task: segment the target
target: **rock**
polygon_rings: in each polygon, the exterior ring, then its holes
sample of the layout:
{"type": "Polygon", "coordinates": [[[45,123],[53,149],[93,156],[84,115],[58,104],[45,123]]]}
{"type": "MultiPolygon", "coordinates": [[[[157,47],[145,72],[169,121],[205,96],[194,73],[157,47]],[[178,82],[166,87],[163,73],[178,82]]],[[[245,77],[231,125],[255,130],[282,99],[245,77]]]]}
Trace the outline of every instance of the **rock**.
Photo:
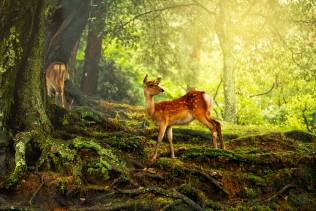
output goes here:
{"type": "Polygon", "coordinates": [[[284,133],[286,137],[299,141],[306,143],[311,143],[316,141],[316,135],[313,134],[308,132],[296,130],[291,131],[287,132],[284,133]]]}

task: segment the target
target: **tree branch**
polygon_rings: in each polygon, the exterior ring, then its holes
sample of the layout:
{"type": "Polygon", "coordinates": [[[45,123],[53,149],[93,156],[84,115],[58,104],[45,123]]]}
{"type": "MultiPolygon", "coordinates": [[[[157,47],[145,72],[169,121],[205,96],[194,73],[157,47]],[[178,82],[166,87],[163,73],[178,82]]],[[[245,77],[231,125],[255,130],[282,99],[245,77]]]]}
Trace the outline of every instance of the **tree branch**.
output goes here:
{"type": "Polygon", "coordinates": [[[304,120],[304,122],[306,126],[307,131],[312,132],[309,126],[308,118],[306,117],[305,112],[307,110],[306,103],[305,106],[303,110],[302,111],[302,116],[304,120]]]}
{"type": "Polygon", "coordinates": [[[216,13],[215,12],[210,10],[205,6],[198,1],[196,0],[192,0],[196,5],[197,6],[198,6],[204,10],[209,14],[212,15],[216,15],[216,13]]]}
{"type": "MultiPolygon", "coordinates": [[[[215,100],[218,94],[219,89],[223,81],[222,78],[221,79],[216,89],[215,94],[214,94],[213,99],[216,102],[215,100]]],[[[217,103],[216,104],[217,104],[217,103]]]]}
{"type": "Polygon", "coordinates": [[[268,91],[261,93],[253,95],[248,96],[250,97],[250,98],[264,95],[269,94],[275,87],[275,81],[272,85],[272,86],[268,91]]]}
{"type": "Polygon", "coordinates": [[[275,194],[272,196],[262,201],[264,202],[268,202],[273,200],[279,196],[280,195],[287,190],[291,188],[296,188],[297,186],[293,184],[289,184],[285,186],[275,194]]]}

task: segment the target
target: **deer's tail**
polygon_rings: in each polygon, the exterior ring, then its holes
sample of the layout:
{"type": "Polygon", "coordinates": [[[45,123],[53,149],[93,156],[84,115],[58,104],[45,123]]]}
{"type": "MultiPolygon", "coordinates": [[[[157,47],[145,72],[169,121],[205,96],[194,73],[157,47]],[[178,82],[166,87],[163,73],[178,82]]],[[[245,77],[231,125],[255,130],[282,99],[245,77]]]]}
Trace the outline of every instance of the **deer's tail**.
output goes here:
{"type": "Polygon", "coordinates": [[[211,119],[211,112],[213,103],[213,99],[212,98],[209,94],[205,93],[203,93],[203,98],[205,102],[206,106],[206,114],[209,119],[211,119]]]}

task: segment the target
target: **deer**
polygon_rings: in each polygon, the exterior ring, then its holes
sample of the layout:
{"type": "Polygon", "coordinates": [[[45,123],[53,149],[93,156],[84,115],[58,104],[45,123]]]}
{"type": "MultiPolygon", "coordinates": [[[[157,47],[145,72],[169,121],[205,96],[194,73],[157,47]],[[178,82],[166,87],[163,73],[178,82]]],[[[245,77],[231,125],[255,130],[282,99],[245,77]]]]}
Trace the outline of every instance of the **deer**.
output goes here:
{"type": "Polygon", "coordinates": [[[65,106],[64,91],[64,82],[68,76],[67,67],[66,69],[66,64],[62,62],[52,62],[48,67],[45,74],[46,82],[47,93],[49,97],[52,97],[53,93],[55,93],[55,102],[58,106],[58,102],[61,102],[61,106],[63,107],[65,106]]]}
{"type": "Polygon", "coordinates": [[[175,156],[173,144],[173,138],[172,125],[186,125],[195,120],[197,120],[210,129],[212,137],[213,146],[217,149],[216,131],[220,140],[221,148],[224,149],[224,142],[221,129],[221,123],[211,117],[211,106],[212,97],[203,91],[198,91],[194,89],[188,92],[183,96],[177,99],[168,101],[162,101],[155,104],[153,97],[165,91],[159,86],[161,79],[160,77],[155,80],[148,80],[148,75],[146,75],[143,82],[145,101],[145,113],[159,126],[159,131],[154,154],[150,160],[152,161],[156,160],[160,146],[166,131],[172,158],[176,158],[175,156]]]}

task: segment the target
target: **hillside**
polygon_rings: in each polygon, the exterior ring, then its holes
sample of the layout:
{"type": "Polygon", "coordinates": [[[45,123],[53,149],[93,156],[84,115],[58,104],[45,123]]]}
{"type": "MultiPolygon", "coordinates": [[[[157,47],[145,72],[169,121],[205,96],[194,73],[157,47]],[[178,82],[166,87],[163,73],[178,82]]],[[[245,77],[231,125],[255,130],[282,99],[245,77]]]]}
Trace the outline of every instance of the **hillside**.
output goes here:
{"type": "MultiPolygon", "coordinates": [[[[153,163],[148,160],[155,147],[157,131],[154,125],[145,118],[142,107],[98,101],[92,109],[87,107],[76,107],[70,112],[55,106],[50,107],[53,124],[57,127],[52,137],[33,139],[28,142],[25,160],[28,170],[16,187],[8,189],[8,181],[1,183],[0,210],[11,209],[22,210],[32,208],[42,210],[61,208],[58,210],[214,210],[312,210],[316,210],[316,136],[300,131],[281,132],[257,129],[247,130],[239,126],[238,133],[224,124],[224,134],[226,150],[212,148],[210,134],[196,124],[188,130],[186,126],[174,129],[174,143],[177,159],[170,159],[168,142],[164,141],[160,151],[160,157],[153,163]]],[[[9,182],[17,182],[11,176],[9,182]]]]}

